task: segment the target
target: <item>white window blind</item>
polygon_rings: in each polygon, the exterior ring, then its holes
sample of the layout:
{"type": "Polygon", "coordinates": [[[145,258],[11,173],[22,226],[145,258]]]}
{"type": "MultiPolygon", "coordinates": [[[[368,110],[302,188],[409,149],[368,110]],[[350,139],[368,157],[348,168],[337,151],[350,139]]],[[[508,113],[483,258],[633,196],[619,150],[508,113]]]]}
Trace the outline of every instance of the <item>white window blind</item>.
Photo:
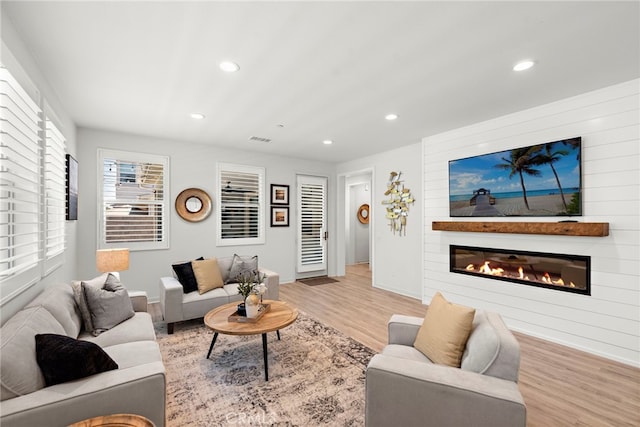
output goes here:
{"type": "Polygon", "coordinates": [[[100,209],[100,248],[125,246],[131,249],[159,249],[168,247],[168,222],[167,218],[168,202],[165,191],[168,181],[168,157],[148,154],[103,150],[99,150],[100,164],[102,165],[100,178],[102,194],[102,205],[100,209]]]}
{"type": "Polygon", "coordinates": [[[45,233],[45,257],[49,259],[63,252],[65,248],[65,234],[66,200],[65,188],[66,176],[66,158],[65,153],[66,149],[65,138],[51,120],[45,117],[46,126],[45,131],[44,180],[45,194],[44,200],[46,224],[45,233]]]}
{"type": "Polygon", "coordinates": [[[4,67],[0,67],[0,283],[38,265],[40,252],[39,245],[41,157],[41,148],[39,135],[40,127],[40,109],[4,67]]]}
{"type": "Polygon", "coordinates": [[[259,244],[264,243],[264,205],[263,201],[264,175],[264,168],[227,164],[218,164],[218,186],[220,194],[218,208],[218,245],[228,245],[259,244]]]}

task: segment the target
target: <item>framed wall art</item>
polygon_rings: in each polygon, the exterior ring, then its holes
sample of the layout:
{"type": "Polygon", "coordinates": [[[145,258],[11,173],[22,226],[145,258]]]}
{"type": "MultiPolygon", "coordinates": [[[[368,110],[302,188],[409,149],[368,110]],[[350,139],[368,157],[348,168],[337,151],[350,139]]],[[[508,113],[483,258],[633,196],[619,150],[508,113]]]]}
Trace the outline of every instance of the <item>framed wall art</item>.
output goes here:
{"type": "Polygon", "coordinates": [[[70,154],[66,154],[66,220],[78,220],[78,163],[70,154]]]}
{"type": "Polygon", "coordinates": [[[271,184],[271,205],[289,205],[289,185],[271,184]]]}
{"type": "Polygon", "coordinates": [[[289,207],[281,207],[271,206],[271,227],[289,227],[289,207]]]}

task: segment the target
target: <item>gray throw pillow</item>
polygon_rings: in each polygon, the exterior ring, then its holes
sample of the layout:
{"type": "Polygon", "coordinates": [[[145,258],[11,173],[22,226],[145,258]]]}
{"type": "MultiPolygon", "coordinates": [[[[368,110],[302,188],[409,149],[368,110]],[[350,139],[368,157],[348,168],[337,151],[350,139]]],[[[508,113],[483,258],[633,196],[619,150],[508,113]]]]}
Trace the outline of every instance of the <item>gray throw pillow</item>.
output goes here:
{"type": "Polygon", "coordinates": [[[83,285],[86,286],[101,289],[104,285],[108,277],[108,272],[90,280],[84,281],[72,281],[72,287],[75,301],[79,309],[83,322],[84,328],[88,333],[93,333],[94,329],[93,323],[91,319],[91,313],[86,301],[85,295],[83,289],[83,285]]]}
{"type": "Polygon", "coordinates": [[[246,273],[253,273],[257,272],[258,268],[258,256],[241,256],[234,254],[230,270],[227,281],[227,283],[237,282],[236,278],[240,275],[246,273]]]}
{"type": "Polygon", "coordinates": [[[132,317],[134,312],[130,298],[127,291],[113,274],[109,274],[103,288],[98,288],[91,286],[86,286],[83,281],[83,289],[85,296],[91,315],[91,319],[94,328],[93,335],[97,336],[101,333],[112,328],[122,322],[132,317]]]}

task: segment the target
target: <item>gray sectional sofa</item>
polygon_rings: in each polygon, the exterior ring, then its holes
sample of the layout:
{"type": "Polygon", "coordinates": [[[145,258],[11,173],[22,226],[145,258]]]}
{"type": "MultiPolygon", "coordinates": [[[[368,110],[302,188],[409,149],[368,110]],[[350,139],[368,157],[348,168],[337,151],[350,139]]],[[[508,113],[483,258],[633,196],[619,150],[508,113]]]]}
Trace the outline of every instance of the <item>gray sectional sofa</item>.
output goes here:
{"type": "Polygon", "coordinates": [[[129,413],[145,416],[158,427],[165,426],[166,381],[164,368],[151,317],[147,312],[147,299],[144,293],[129,293],[135,313],[132,317],[96,337],[83,330],[81,316],[75,301],[72,288],[69,284],[58,284],[48,288],[20,311],[6,321],[0,330],[0,364],[1,386],[0,423],[1,427],[62,426],[97,416],[118,413],[129,413]],[[45,381],[36,359],[35,334],[51,333],[93,342],[101,347],[118,365],[118,369],[51,386],[45,386],[45,381]]]}
{"type": "MultiPolygon", "coordinates": [[[[237,289],[237,283],[228,283],[233,257],[222,257],[217,259],[218,264],[222,278],[225,283],[224,287],[215,289],[202,294],[197,291],[184,293],[182,285],[175,276],[160,277],[160,305],[163,317],[168,327],[168,333],[173,333],[175,323],[187,320],[201,318],[214,308],[232,302],[241,302],[242,298],[237,289]]],[[[264,283],[268,289],[263,299],[279,300],[279,274],[259,266],[258,270],[260,274],[265,276],[264,283]]]]}

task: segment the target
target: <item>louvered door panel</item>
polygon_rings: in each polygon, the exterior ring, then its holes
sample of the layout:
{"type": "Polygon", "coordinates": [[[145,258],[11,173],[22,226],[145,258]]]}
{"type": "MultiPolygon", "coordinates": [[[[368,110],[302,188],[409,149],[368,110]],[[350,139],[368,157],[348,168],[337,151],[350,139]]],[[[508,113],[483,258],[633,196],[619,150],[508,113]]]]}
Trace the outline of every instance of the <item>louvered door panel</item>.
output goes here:
{"type": "Polygon", "coordinates": [[[297,194],[298,212],[298,259],[297,272],[302,273],[326,270],[327,265],[326,258],[326,194],[327,182],[326,178],[305,176],[298,176],[297,194]]]}

